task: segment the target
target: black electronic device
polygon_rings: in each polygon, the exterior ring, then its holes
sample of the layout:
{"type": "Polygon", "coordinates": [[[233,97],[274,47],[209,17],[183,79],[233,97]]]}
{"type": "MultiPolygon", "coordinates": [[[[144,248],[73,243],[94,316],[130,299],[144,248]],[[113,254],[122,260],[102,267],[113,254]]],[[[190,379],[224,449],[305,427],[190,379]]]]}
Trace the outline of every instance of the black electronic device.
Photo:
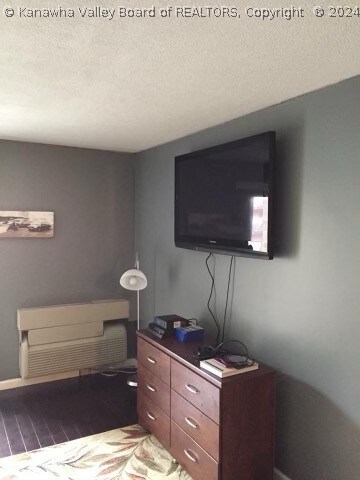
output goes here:
{"type": "Polygon", "coordinates": [[[172,334],[174,328],[178,328],[188,324],[188,321],[184,318],[178,315],[174,314],[172,314],[168,315],[156,316],[154,319],[154,323],[158,325],[164,329],[172,334]]]}
{"type": "Polygon", "coordinates": [[[199,151],[175,157],[175,243],[177,247],[210,252],[273,259],[272,238],[273,177],[275,149],[275,132],[267,132],[262,134],[199,151]]]}
{"type": "Polygon", "coordinates": [[[154,323],[150,323],[148,327],[148,331],[153,335],[161,339],[166,337],[169,336],[169,331],[168,333],[165,329],[158,325],[154,323]]]}

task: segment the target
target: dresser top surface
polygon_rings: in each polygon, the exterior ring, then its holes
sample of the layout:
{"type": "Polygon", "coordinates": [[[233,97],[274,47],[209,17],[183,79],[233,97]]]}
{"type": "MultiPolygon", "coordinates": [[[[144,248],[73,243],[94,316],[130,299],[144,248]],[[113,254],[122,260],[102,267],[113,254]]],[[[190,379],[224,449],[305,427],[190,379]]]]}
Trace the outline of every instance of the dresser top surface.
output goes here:
{"type": "Polygon", "coordinates": [[[146,329],[137,331],[137,336],[148,342],[195,372],[206,379],[213,384],[221,388],[225,383],[241,381],[244,381],[260,375],[273,374],[275,370],[260,363],[258,370],[236,375],[222,379],[200,368],[199,361],[196,357],[196,354],[199,346],[204,345],[210,345],[214,344],[213,339],[206,335],[202,341],[185,342],[183,343],[178,341],[174,338],[159,339],[150,334],[146,329]]]}

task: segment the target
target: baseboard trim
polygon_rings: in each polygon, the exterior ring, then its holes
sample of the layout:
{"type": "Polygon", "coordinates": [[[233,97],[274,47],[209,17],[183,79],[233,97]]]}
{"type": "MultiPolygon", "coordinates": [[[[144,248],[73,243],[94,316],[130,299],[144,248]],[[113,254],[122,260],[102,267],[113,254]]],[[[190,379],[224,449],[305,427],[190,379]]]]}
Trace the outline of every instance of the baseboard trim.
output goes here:
{"type": "Polygon", "coordinates": [[[292,480],[284,474],[279,470],[275,468],[274,471],[274,480],[292,480]]]}
{"type": "Polygon", "coordinates": [[[0,381],[0,391],[22,387],[36,384],[71,378],[79,376],[79,370],[74,370],[76,371],[72,371],[55,374],[48,375],[25,379],[21,378],[10,379],[8,380],[0,381]]]}

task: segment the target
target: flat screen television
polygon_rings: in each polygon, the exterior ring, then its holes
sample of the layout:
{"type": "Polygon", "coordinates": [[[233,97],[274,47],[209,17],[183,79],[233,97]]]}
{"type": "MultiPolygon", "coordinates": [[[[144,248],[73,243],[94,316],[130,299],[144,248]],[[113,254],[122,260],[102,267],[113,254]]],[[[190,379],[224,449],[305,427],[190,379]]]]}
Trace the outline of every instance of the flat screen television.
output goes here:
{"type": "Polygon", "coordinates": [[[275,148],[275,132],[270,131],[262,134],[175,157],[175,243],[177,247],[210,252],[270,259],[273,258],[272,239],[273,175],[275,148]]]}

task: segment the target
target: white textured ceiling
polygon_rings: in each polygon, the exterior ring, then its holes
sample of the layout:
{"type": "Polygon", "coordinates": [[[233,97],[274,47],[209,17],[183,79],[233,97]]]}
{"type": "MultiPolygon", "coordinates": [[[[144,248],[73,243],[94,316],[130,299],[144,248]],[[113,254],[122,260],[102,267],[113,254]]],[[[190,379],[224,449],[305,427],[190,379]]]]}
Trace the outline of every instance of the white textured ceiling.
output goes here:
{"type": "MultiPolygon", "coordinates": [[[[40,8],[61,6],[75,8],[75,18],[48,19],[44,18],[19,18],[18,4],[10,0],[6,4],[16,9],[14,18],[6,18],[2,6],[0,13],[0,138],[45,143],[134,152],[163,143],[356,75],[360,73],[360,18],[317,18],[311,13],[315,2],[304,1],[305,18],[291,20],[277,19],[271,21],[248,18],[243,12],[246,5],[264,7],[287,6],[285,2],[269,1],[265,2],[253,1],[233,3],[242,12],[242,18],[159,18],[141,19],[82,19],[74,1],[33,1],[30,6],[40,8]]],[[[151,6],[153,1],[123,1],[128,6],[151,6]]],[[[93,9],[94,4],[116,8],[120,3],[100,1],[87,4],[93,9]]],[[[192,4],[191,2],[155,2],[156,6],[192,4]]],[[[195,5],[216,5],[212,1],[200,2],[195,5]]],[[[78,3],[83,8],[87,0],[78,3]]]]}

